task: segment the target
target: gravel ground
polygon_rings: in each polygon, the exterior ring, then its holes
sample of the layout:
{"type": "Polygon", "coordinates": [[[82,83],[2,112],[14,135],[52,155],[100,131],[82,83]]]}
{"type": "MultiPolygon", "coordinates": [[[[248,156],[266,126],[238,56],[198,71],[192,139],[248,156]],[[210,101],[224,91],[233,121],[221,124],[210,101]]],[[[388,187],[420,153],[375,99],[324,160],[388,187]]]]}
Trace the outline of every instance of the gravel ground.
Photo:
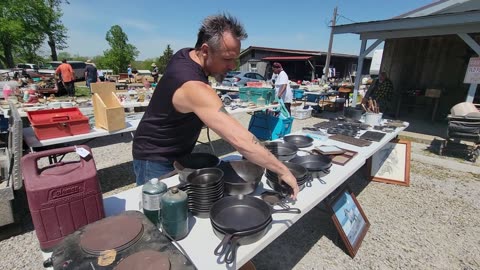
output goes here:
{"type": "MultiPolygon", "coordinates": [[[[469,269],[480,269],[480,186],[480,166],[455,158],[437,156],[428,151],[428,145],[412,143],[411,182],[410,188],[375,182],[368,182],[362,172],[358,172],[348,180],[371,225],[356,256],[352,259],[347,254],[333,224],[330,216],[322,205],[317,206],[253,259],[257,269],[469,269]]],[[[127,135],[96,139],[89,143],[92,149],[104,195],[114,194],[134,186],[134,177],[131,162],[131,138],[127,135]]],[[[41,262],[43,261],[29,216],[25,214],[22,224],[23,233],[0,242],[0,269],[12,270],[17,269],[43,269],[41,262]]],[[[217,155],[222,156],[235,151],[213,133],[212,138],[217,155]]],[[[292,129],[294,131],[321,121],[318,117],[304,120],[296,120],[292,129]]],[[[240,115],[236,117],[247,127],[249,115],[240,115]]],[[[194,151],[210,151],[208,146],[199,144],[194,151]]],[[[205,131],[201,135],[200,141],[207,141],[205,131]]]]}

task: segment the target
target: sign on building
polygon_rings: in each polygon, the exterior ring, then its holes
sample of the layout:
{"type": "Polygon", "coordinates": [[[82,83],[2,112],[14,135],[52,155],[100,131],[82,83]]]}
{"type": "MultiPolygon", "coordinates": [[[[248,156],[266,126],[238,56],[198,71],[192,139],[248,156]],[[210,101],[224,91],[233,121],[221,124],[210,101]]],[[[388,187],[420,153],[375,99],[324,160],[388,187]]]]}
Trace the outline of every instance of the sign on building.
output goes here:
{"type": "Polygon", "coordinates": [[[480,57],[474,57],[470,58],[465,77],[464,82],[464,83],[469,84],[480,84],[480,57]]]}

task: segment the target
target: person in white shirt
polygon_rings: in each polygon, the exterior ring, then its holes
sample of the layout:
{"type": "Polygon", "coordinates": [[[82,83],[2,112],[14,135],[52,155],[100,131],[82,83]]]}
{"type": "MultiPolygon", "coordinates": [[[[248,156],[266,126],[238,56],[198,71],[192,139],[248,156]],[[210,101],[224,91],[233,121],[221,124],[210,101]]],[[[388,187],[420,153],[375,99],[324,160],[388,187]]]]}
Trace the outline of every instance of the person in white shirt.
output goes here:
{"type": "Polygon", "coordinates": [[[283,69],[281,64],[277,62],[275,62],[272,66],[273,71],[272,82],[274,81],[275,93],[278,98],[282,98],[283,101],[289,113],[291,114],[290,108],[293,100],[293,93],[291,88],[289,84],[289,79],[287,74],[283,69]]]}

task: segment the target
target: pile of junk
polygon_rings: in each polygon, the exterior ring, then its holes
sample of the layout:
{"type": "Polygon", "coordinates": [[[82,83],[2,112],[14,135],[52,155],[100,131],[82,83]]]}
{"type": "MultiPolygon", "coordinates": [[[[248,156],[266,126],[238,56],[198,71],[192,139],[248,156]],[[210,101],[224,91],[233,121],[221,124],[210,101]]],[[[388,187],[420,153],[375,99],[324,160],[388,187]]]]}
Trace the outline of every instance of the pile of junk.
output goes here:
{"type": "Polygon", "coordinates": [[[480,104],[474,104],[470,102],[462,102],[452,107],[450,116],[448,114],[448,123],[447,138],[440,147],[439,155],[443,155],[448,152],[453,153],[462,153],[466,154],[466,159],[474,163],[480,155],[480,109],[479,111],[480,104]],[[461,143],[466,142],[470,144],[461,143]]]}

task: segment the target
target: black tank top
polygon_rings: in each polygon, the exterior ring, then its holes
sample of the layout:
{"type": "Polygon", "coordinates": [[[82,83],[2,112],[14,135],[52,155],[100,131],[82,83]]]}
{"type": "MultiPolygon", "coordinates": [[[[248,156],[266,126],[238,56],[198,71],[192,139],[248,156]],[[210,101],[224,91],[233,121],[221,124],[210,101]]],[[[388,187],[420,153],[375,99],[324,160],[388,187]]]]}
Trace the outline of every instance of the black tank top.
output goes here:
{"type": "Polygon", "coordinates": [[[181,87],[185,82],[192,81],[200,81],[208,84],[208,78],[203,71],[200,65],[192,60],[189,55],[191,48],[184,48],[174,54],[167,66],[166,70],[160,80],[154,91],[152,98],[137,129],[133,140],[132,153],[134,159],[145,160],[172,161],[184,155],[191,153],[195,145],[201,130],[203,126],[203,122],[193,113],[179,113],[174,107],[172,101],[173,95],[177,89],[181,87]]]}

